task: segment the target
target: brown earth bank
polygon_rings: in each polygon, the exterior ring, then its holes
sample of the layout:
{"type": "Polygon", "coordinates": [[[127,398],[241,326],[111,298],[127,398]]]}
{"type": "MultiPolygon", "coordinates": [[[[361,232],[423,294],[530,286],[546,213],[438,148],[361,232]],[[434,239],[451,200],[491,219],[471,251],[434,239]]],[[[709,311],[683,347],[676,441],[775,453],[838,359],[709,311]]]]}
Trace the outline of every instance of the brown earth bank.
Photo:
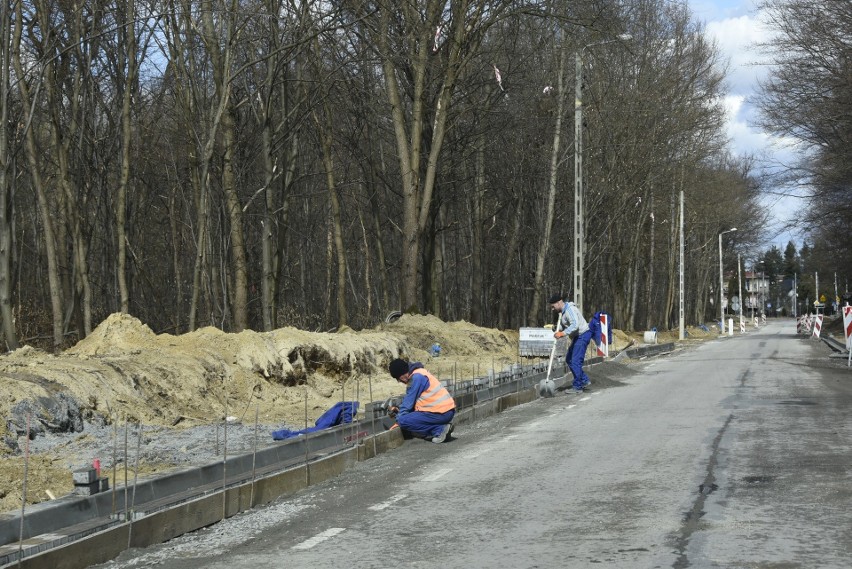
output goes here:
{"type": "MultiPolygon", "coordinates": [[[[388,363],[398,356],[421,362],[441,379],[466,379],[534,360],[519,357],[519,331],[487,329],[463,321],[446,323],[432,316],[406,315],[368,330],[320,333],[288,328],[267,332],[226,333],[211,327],[182,335],[156,334],[136,318],[114,313],[77,345],[56,356],[27,346],[0,357],[0,411],[5,419],[0,428],[0,512],[22,508],[24,490],[27,503],[37,503],[72,491],[72,470],[89,466],[97,458],[106,474],[120,485],[138,475],[156,473],[179,465],[208,463],[225,453],[248,451],[256,444],[273,444],[269,431],[280,428],[300,429],[308,426],[338,401],[359,401],[361,415],[366,404],[404,393],[386,371],[388,363]],[[430,347],[439,342],[441,353],[433,358],[430,347]]],[[[642,342],[643,332],[628,334],[615,329],[613,352],[642,342]]],[[[716,335],[700,328],[688,328],[688,341],[699,341],[716,335]]],[[[658,333],[658,343],[677,340],[678,330],[658,333]]]]}

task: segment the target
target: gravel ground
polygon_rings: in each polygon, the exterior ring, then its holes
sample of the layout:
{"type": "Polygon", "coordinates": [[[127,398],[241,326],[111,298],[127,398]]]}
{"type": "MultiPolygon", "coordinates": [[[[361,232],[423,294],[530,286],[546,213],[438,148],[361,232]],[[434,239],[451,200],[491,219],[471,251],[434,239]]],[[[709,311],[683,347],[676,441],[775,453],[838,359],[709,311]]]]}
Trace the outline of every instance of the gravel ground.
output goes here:
{"type": "MultiPolygon", "coordinates": [[[[170,466],[202,465],[222,459],[225,453],[230,456],[252,452],[256,448],[265,448],[277,443],[271,437],[271,431],[279,429],[284,425],[258,425],[234,422],[230,423],[200,426],[181,429],[172,429],[154,426],[143,426],[140,433],[138,426],[132,424],[128,427],[86,423],[81,433],[44,433],[29,442],[30,454],[51,454],[59,456],[67,468],[73,470],[90,466],[97,458],[103,470],[110,470],[114,464],[140,465],[140,471],[158,470],[170,466]]],[[[23,437],[20,442],[22,449],[24,442],[23,437]]]]}

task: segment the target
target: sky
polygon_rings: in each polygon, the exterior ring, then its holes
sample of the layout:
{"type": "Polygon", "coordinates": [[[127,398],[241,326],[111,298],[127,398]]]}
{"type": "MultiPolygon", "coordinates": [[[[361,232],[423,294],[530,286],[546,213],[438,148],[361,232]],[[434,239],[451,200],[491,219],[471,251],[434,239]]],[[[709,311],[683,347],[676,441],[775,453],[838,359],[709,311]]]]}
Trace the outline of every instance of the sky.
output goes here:
{"type": "MultiPolygon", "coordinates": [[[[779,163],[789,163],[795,160],[797,153],[791,142],[773,137],[756,126],[757,112],[751,101],[757,93],[759,79],[767,75],[767,66],[759,64],[762,56],[753,45],[770,37],[768,29],[762,24],[756,0],[687,0],[695,18],[705,23],[705,32],[716,40],[723,56],[729,63],[728,92],[726,107],[728,111],[728,134],[733,152],[739,155],[750,154],[758,157],[761,168],[771,168],[779,163]]],[[[767,197],[763,204],[772,211],[774,220],[785,221],[795,218],[796,209],[802,207],[802,201],[794,197],[785,198],[767,197]]],[[[766,237],[770,245],[776,245],[783,251],[789,241],[793,241],[798,249],[801,245],[801,236],[778,228],[769,228],[766,237]]]]}

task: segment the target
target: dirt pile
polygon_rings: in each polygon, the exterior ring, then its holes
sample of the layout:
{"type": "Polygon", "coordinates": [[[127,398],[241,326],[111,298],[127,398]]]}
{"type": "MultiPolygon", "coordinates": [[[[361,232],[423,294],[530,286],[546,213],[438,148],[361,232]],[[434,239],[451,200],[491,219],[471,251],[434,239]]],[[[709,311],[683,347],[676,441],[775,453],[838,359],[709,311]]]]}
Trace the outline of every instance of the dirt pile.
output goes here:
{"type": "MultiPolygon", "coordinates": [[[[233,335],[208,327],[184,335],[156,334],[136,318],[114,313],[73,348],[55,355],[26,347],[0,357],[0,410],[4,419],[0,429],[0,511],[20,508],[25,451],[30,452],[27,501],[36,502],[71,491],[70,470],[91,464],[91,456],[100,456],[104,469],[115,466],[109,449],[129,423],[144,425],[145,433],[140,473],[162,470],[182,461],[210,460],[218,449],[219,426],[225,421],[243,431],[230,440],[250,441],[256,415],[262,436],[267,437],[269,428],[304,428],[339,400],[359,400],[361,414],[369,401],[380,401],[404,391],[386,372],[388,362],[398,356],[421,362],[442,379],[464,379],[498,371],[518,361],[518,332],[482,328],[463,321],[448,323],[431,316],[406,315],[370,330],[319,334],[288,327],[265,333],[247,331],[233,335]],[[430,351],[435,343],[441,347],[439,356],[430,351]],[[29,421],[30,442],[25,438],[29,421]]],[[[614,351],[624,349],[632,339],[616,329],[614,351]]]]}

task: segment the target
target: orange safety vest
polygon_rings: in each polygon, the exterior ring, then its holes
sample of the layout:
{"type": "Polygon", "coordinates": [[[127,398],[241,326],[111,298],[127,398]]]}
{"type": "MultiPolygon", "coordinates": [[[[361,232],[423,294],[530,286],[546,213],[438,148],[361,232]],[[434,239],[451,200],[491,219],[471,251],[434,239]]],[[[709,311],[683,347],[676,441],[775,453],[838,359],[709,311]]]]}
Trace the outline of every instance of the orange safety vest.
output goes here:
{"type": "Polygon", "coordinates": [[[424,368],[413,370],[412,374],[420,374],[428,378],[429,384],[426,390],[422,392],[416,401],[415,406],[415,411],[422,411],[436,413],[444,413],[456,408],[455,403],[453,398],[437,379],[424,368]]]}

